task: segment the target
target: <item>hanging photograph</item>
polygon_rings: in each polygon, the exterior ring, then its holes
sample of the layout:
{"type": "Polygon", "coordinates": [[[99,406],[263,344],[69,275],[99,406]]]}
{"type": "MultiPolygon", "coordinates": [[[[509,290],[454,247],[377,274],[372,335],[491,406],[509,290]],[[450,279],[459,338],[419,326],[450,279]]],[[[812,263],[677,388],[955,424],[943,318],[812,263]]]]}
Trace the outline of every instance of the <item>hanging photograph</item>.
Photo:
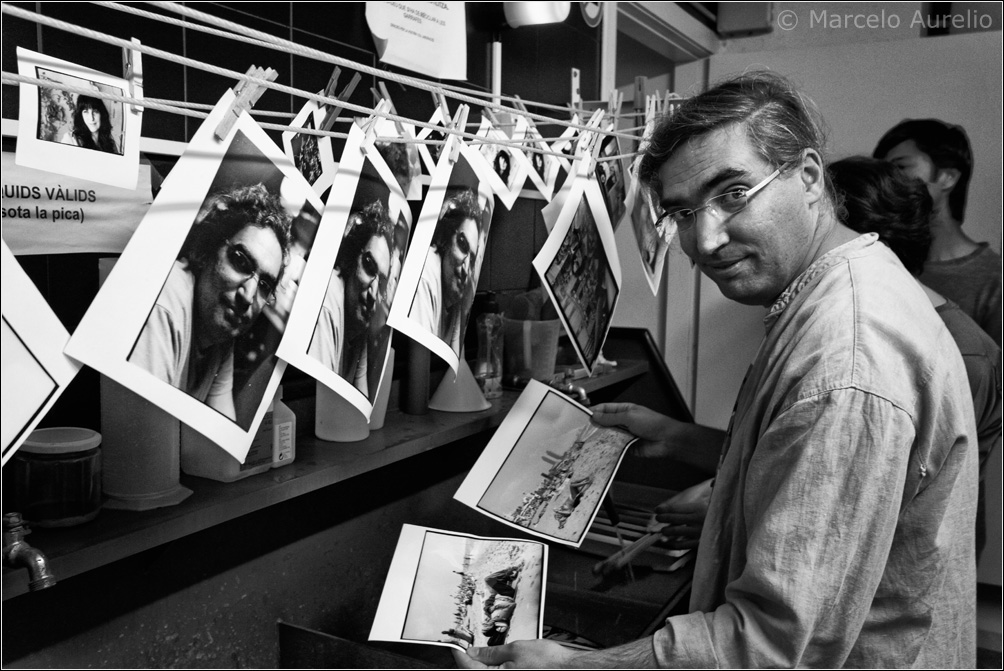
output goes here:
{"type": "Polygon", "coordinates": [[[488,181],[489,167],[478,152],[452,136],[448,145],[442,153],[416,227],[411,249],[401,276],[399,298],[392,306],[388,323],[444,360],[455,372],[458,368],[465,332],[485,252],[494,203],[493,193],[488,181]],[[456,161],[451,161],[451,147],[456,147],[456,161]]]}
{"type": "Polygon", "coordinates": [[[489,183],[495,194],[506,209],[511,209],[521,191],[531,167],[526,157],[517,147],[500,144],[493,141],[516,142],[525,134],[525,120],[518,116],[512,139],[502,129],[494,127],[488,118],[483,117],[476,135],[480,138],[484,138],[485,142],[473,142],[472,144],[492,168],[488,175],[489,183]]]}
{"type": "MultiPolygon", "coordinates": [[[[398,183],[407,200],[422,200],[422,185],[420,177],[422,172],[422,160],[419,153],[419,145],[410,141],[415,139],[415,125],[376,116],[375,121],[375,130],[376,140],[374,145],[398,183]]],[[[385,99],[381,99],[376,108],[377,112],[396,113],[392,105],[385,99]]]]}
{"type": "Polygon", "coordinates": [[[404,642],[450,647],[463,651],[470,647],[492,646],[541,638],[548,549],[542,542],[503,538],[487,538],[405,524],[399,537],[368,640],[404,642]]]}
{"type": "Polygon", "coordinates": [[[52,86],[21,83],[16,164],[128,189],[136,189],[139,171],[139,142],[142,123],[142,108],[106,98],[112,96],[142,98],[142,88],[122,78],[110,76],[85,67],[17,47],[19,75],[49,82],[52,86]]]}
{"type": "Polygon", "coordinates": [[[613,231],[596,181],[587,177],[589,157],[581,157],[583,168],[576,176],[555,225],[533,263],[549,296],[557,308],[559,316],[580,361],[588,373],[592,374],[611,323],[620,291],[621,273],[613,231]]]}
{"type": "Polygon", "coordinates": [[[322,203],[299,172],[247,112],[241,114],[222,142],[214,134],[234,103],[234,93],[229,90],[203,123],[163,185],[157,197],[69,342],[66,352],[156,404],[214,442],[242,462],[279,383],[285,364],[276,357],[319,224],[322,203]]]}
{"type": "Polygon", "coordinates": [[[557,158],[549,153],[540,153],[552,151],[531,120],[526,120],[527,127],[524,137],[526,146],[531,150],[541,150],[525,152],[530,162],[530,169],[528,173],[528,177],[538,191],[544,196],[545,200],[550,201],[554,192],[555,181],[557,177],[559,166],[557,158]]]}
{"type": "MultiPolygon", "coordinates": [[[[298,133],[285,130],[282,134],[282,141],[285,154],[312,187],[318,196],[323,196],[325,190],[330,187],[337,167],[333,155],[331,137],[305,133],[298,133]]],[[[328,108],[312,100],[308,100],[294,119],[291,126],[308,130],[316,130],[321,128],[328,108]]]]}
{"type": "Polygon", "coordinates": [[[668,221],[658,226],[658,213],[651,190],[635,177],[640,158],[638,158],[628,176],[629,186],[622,220],[629,220],[634,231],[643,272],[653,294],[658,294],[666,258],[671,243],[676,233],[676,224],[668,221]]]}
{"type": "Polygon", "coordinates": [[[429,175],[433,174],[439,161],[440,154],[446,141],[448,134],[440,129],[444,123],[442,109],[438,107],[428,122],[430,125],[439,126],[440,128],[423,127],[418,130],[416,136],[418,140],[428,140],[428,143],[418,143],[417,146],[424,170],[429,175]]]}
{"type": "Polygon", "coordinates": [[[545,384],[531,380],[465,479],[454,498],[488,516],[538,536],[576,547],[581,545],[603,501],[627,448],[637,439],[621,429],[603,427],[593,424],[589,410],[545,384]]]}
{"type": "Polygon", "coordinates": [[[39,423],[79,371],[81,365],[62,353],[70,335],[22,268],[5,242],[0,241],[0,259],[2,263],[2,351],[2,406],[2,465],[6,463],[39,423]]]}
{"type": "Polygon", "coordinates": [[[373,142],[375,136],[353,123],[344,149],[316,239],[315,253],[303,279],[300,299],[288,322],[289,337],[283,341],[278,355],[343,397],[368,418],[371,414],[388,353],[391,333],[387,322],[406,255],[412,225],[411,212],[399,183],[373,142]]]}
{"type": "MultiPolygon", "coordinates": [[[[601,144],[598,159],[595,163],[594,175],[599,187],[610,220],[616,230],[624,213],[626,193],[624,173],[621,160],[613,157],[620,156],[619,142],[617,136],[602,136],[600,140],[601,144]]],[[[612,124],[608,130],[614,130],[612,124]]]]}

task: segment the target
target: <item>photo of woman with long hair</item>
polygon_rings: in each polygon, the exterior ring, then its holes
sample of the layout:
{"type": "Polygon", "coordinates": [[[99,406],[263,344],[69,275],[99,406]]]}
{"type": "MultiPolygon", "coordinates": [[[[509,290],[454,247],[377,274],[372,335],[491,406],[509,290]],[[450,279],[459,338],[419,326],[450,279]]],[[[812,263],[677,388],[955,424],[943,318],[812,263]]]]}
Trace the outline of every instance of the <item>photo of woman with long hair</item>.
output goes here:
{"type": "Polygon", "coordinates": [[[66,131],[60,139],[60,143],[106,152],[120,154],[118,146],[112,136],[112,126],[110,116],[104,102],[99,98],[81,93],[76,100],[72,129],[66,131]]]}

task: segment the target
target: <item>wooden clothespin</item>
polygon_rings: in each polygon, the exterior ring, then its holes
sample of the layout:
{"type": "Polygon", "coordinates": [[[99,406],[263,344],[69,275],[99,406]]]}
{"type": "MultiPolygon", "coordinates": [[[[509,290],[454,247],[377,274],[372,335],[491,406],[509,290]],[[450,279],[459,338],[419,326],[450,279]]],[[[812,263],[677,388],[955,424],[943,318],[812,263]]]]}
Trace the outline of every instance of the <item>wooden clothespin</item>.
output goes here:
{"type": "MultiPolygon", "coordinates": [[[[142,98],[143,84],[142,53],[138,51],[124,48],[122,49],[124,78],[128,81],[129,90],[129,96],[133,98],[142,98]]],[[[143,110],[143,106],[136,104],[131,104],[130,109],[133,114],[140,114],[143,110]]],[[[138,45],[142,44],[137,38],[131,38],[133,44],[138,45]]]]}
{"type": "MultiPolygon", "coordinates": [[[[340,69],[337,65],[324,91],[325,98],[335,98],[341,101],[347,100],[353,93],[361,78],[360,73],[356,72],[349,83],[339,94],[335,94],[338,80],[340,76],[340,69]]],[[[328,104],[326,113],[321,124],[320,130],[329,131],[332,129],[334,123],[338,118],[343,108],[339,105],[333,104],[328,104]]]]}
{"type": "MultiPolygon", "coordinates": [[[[469,106],[465,105],[461,105],[457,110],[456,121],[453,125],[454,130],[462,133],[466,130],[466,125],[469,113],[469,106]]],[[[455,163],[459,157],[461,144],[465,141],[463,137],[458,134],[452,140],[453,142],[449,156],[450,163],[455,163]]]]}
{"type": "MultiPolygon", "coordinates": [[[[225,139],[242,113],[251,109],[264,92],[265,87],[258,82],[242,79],[235,89],[235,102],[218,126],[215,132],[216,137],[220,140],[225,139]]],[[[246,73],[247,77],[269,81],[274,81],[278,74],[273,68],[264,69],[253,66],[246,73]]]]}
{"type": "Polygon", "coordinates": [[[442,91],[436,91],[435,94],[437,103],[441,111],[442,121],[444,127],[450,127],[453,125],[446,98],[442,91]]]}

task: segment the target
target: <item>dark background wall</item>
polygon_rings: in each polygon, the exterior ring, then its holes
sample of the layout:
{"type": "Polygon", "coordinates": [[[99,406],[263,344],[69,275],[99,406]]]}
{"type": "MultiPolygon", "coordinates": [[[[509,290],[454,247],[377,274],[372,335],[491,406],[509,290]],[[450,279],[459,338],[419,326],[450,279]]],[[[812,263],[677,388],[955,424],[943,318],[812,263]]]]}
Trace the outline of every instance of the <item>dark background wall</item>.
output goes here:
{"type": "MultiPolygon", "coordinates": [[[[3,601],[3,663],[5,668],[160,667],[271,667],[277,665],[276,619],[364,640],[383,581],[378,567],[387,560],[402,520],[434,526],[447,519],[476,534],[481,520],[451,499],[461,476],[480,450],[468,442],[440,449],[391,468],[293,500],[60,583],[52,589],[3,601]]],[[[334,66],[144,19],[83,3],[13,3],[14,5],[122,38],[136,37],[150,46],[244,73],[251,64],[276,68],[279,82],[310,91],[322,90],[334,66]]],[[[503,31],[503,93],[563,106],[570,98],[570,68],[581,69],[583,98],[598,99],[600,31],[586,27],[576,6],[564,25],[503,31]]],[[[192,3],[196,9],[370,66],[381,67],[365,23],[363,3],[192,3]]],[[[533,284],[531,261],[547,235],[540,214],[543,200],[519,199],[510,212],[497,205],[479,289],[514,294],[533,284]]],[[[97,254],[19,256],[21,263],[71,333],[98,289],[97,254]]],[[[121,50],[82,36],[3,16],[2,70],[17,73],[17,45],[113,74],[121,72],[121,50]]],[[[214,104],[232,82],[222,77],[144,56],[146,97],[214,104]]],[[[85,368],[41,425],[77,425],[100,430],[97,373],[85,368]]],[[[481,16],[468,16],[468,79],[465,86],[489,91],[491,31],[481,25],[481,16]]],[[[187,142],[200,121],[149,110],[144,113],[144,136],[187,142]]],[[[435,110],[428,92],[387,84],[400,112],[417,119],[427,119],[435,110]]],[[[304,102],[269,90],[255,108],[295,113],[304,102]]],[[[17,119],[17,86],[3,86],[3,117],[17,119]]],[[[374,78],[365,75],[351,101],[371,106],[374,78]]],[[[161,174],[169,173],[174,158],[147,156],[161,174]]],[[[488,11],[493,3],[468,3],[468,12],[488,11]]],[[[397,347],[400,371],[407,347],[397,347]]],[[[4,150],[14,151],[14,139],[4,139],[4,150]]],[[[286,376],[303,375],[290,367],[286,376]]]]}
{"type": "MultiPolygon", "coordinates": [[[[468,3],[468,80],[444,82],[489,92],[491,41],[498,38],[503,44],[502,91],[507,95],[518,94],[525,100],[564,106],[570,100],[570,68],[580,69],[583,99],[598,99],[599,84],[600,32],[585,25],[577,5],[562,25],[491,30],[492,16],[502,3],[468,3]]],[[[279,83],[310,91],[323,90],[334,67],[320,61],[223,38],[86,3],[50,2],[8,4],[123,39],[138,38],[143,44],[195,60],[244,73],[252,64],[276,69],[279,83]]],[[[416,76],[409,72],[380,64],[366,23],[363,2],[318,3],[294,2],[226,3],[189,3],[194,9],[331,54],[395,73],[416,76]]],[[[505,297],[538,285],[531,263],[547,236],[540,213],[545,201],[520,198],[509,212],[497,202],[478,291],[495,291],[505,297]]],[[[121,49],[80,34],[43,26],[32,21],[3,16],[2,65],[5,72],[17,73],[16,48],[20,46],[111,74],[122,72],[121,49]]],[[[98,289],[97,254],[19,256],[19,261],[72,334],[98,289]]],[[[221,76],[154,57],[144,56],[144,95],[149,98],[213,105],[233,81],[221,76]]],[[[75,425],[100,430],[96,372],[85,369],[39,426],[75,425]]],[[[143,116],[143,136],[183,142],[191,139],[202,120],[148,109],[143,116]]],[[[428,92],[388,81],[389,92],[401,114],[426,121],[436,109],[428,92]]],[[[266,90],[254,109],[296,113],[305,101],[274,90],[266,90]]],[[[376,77],[365,74],[349,102],[372,107],[376,77]]],[[[18,86],[4,85],[2,101],[3,118],[18,118],[18,86]]],[[[151,155],[145,157],[165,177],[177,158],[151,155]]],[[[290,367],[286,386],[294,391],[302,374],[290,367]]],[[[177,18],[175,14],[140,3],[139,8],[177,18]]],[[[561,127],[542,127],[545,137],[560,135],[561,127]]],[[[397,355],[396,371],[407,369],[406,356],[397,355]]],[[[4,150],[14,151],[14,139],[4,139],[4,150]]],[[[472,108],[470,122],[480,122],[480,111],[472,108]]],[[[280,147],[281,132],[267,131],[280,147]]],[[[344,68],[339,89],[352,75],[344,68]]],[[[407,349],[397,336],[398,353],[407,349]]],[[[342,149],[335,139],[336,159],[342,149]]],[[[282,122],[276,118],[262,117],[264,121],[282,122]]],[[[420,203],[412,203],[417,217],[420,203]]]]}

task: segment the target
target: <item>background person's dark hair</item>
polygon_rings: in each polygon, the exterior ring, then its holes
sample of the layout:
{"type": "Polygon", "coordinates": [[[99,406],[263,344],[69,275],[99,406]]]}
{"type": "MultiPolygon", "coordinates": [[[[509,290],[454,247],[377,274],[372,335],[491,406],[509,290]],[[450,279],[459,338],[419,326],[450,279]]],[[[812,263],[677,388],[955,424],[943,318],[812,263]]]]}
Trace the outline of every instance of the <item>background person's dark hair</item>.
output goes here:
{"type": "Polygon", "coordinates": [[[204,269],[216,263],[218,251],[232,237],[249,225],[273,230],[282,251],[284,266],[291,240],[291,218],[282,206],[279,197],[270,193],[262,183],[254,185],[238,187],[216,195],[212,203],[200,220],[192,229],[185,241],[179,257],[187,260],[192,271],[197,275],[204,269]]]}
{"type": "MultiPolygon", "coordinates": [[[[672,156],[676,150],[690,140],[734,124],[741,124],[751,145],[760,156],[776,169],[787,162],[800,162],[803,150],[811,148],[824,157],[825,135],[823,122],[813,103],[799,92],[786,78],[768,71],[752,71],[724,81],[707,91],[687,100],[674,112],[661,119],[646,144],[639,169],[639,179],[658,195],[661,189],[658,171],[672,156]]],[[[826,191],[831,200],[835,194],[828,179],[824,176],[826,191]]]]}
{"type": "MultiPolygon", "coordinates": [[[[445,196],[438,224],[433,235],[432,246],[441,256],[447,251],[452,243],[452,238],[463,222],[469,219],[474,221],[480,234],[482,223],[481,219],[482,211],[478,202],[478,197],[474,190],[467,188],[449,190],[445,196]]],[[[472,254],[477,251],[477,241],[469,241],[472,246],[472,254]]]]}
{"type": "Polygon", "coordinates": [[[111,135],[111,122],[110,115],[102,99],[80,93],[76,99],[73,120],[73,135],[79,147],[112,153],[118,153],[118,147],[111,135]],[[97,111],[100,119],[97,142],[94,141],[92,134],[86,125],[82,117],[83,113],[88,107],[97,111]]]}
{"type": "Polygon", "coordinates": [[[394,226],[390,219],[386,208],[382,201],[374,200],[361,209],[351,214],[348,223],[348,229],[343,239],[336,258],[335,267],[343,279],[347,278],[349,274],[353,273],[364,248],[371,238],[379,236],[384,238],[390,251],[394,249],[394,226]]]}
{"type": "MultiPolygon", "coordinates": [[[[959,177],[949,196],[949,205],[952,217],[958,221],[963,222],[973,164],[973,156],[970,142],[965,131],[961,126],[948,124],[937,119],[907,119],[898,124],[883,135],[873,153],[874,158],[883,159],[895,147],[904,142],[912,140],[920,151],[928,155],[937,169],[958,169],[959,177]]],[[[933,180],[936,175],[932,175],[928,180],[933,180]]]]}
{"type": "Polygon", "coordinates": [[[843,224],[860,233],[875,232],[883,242],[889,246],[910,273],[916,276],[921,273],[931,244],[929,219],[933,201],[924,183],[911,177],[889,162],[862,156],[856,156],[837,161],[828,167],[832,181],[842,201],[836,212],[843,224]]]}

